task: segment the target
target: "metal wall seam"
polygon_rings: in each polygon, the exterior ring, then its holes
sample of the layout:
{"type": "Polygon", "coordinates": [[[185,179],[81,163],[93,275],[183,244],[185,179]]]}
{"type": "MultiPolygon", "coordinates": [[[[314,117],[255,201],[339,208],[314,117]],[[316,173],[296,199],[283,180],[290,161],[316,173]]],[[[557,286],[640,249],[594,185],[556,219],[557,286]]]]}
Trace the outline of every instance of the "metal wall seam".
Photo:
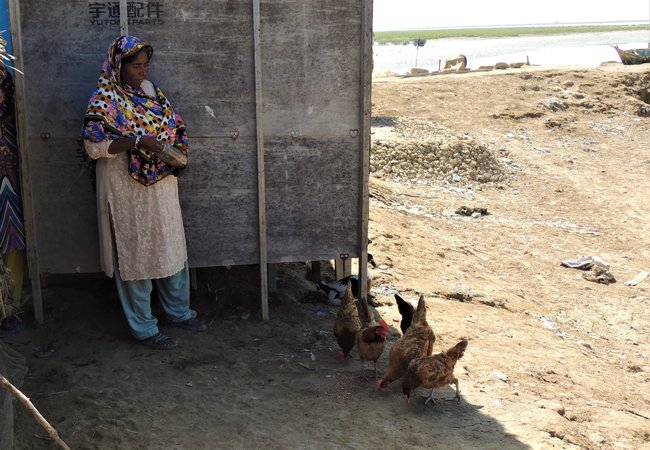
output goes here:
{"type": "Polygon", "coordinates": [[[253,0],[253,20],[255,87],[256,99],[256,126],[257,148],[258,190],[258,219],[260,275],[262,320],[269,320],[268,301],[268,269],[266,208],[264,132],[264,115],[262,73],[262,61],[260,0],[253,0]]]}
{"type": "Polygon", "coordinates": [[[129,35],[128,22],[128,7],[127,0],[120,0],[119,4],[120,18],[120,31],[121,35],[129,35]]]}

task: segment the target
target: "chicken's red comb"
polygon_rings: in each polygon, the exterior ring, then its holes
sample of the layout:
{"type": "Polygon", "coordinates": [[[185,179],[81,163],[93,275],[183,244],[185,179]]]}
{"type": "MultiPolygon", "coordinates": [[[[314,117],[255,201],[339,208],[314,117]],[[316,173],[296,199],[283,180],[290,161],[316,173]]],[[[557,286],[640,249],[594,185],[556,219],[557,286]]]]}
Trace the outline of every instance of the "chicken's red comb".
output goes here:
{"type": "Polygon", "coordinates": [[[390,329],[389,328],[388,324],[383,320],[381,321],[380,321],[379,325],[386,330],[390,329]]]}

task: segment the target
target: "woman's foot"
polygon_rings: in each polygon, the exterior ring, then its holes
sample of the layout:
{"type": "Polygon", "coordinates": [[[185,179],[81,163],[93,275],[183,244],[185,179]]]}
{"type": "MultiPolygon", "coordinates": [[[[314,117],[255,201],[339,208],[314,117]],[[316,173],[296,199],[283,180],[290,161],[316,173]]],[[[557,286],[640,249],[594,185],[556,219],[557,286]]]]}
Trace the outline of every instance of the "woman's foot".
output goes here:
{"type": "Polygon", "coordinates": [[[155,335],[150,337],[143,340],[139,340],[140,343],[151,348],[163,350],[173,349],[177,347],[177,343],[169,337],[159,332],[155,335]]]}
{"type": "Polygon", "coordinates": [[[206,325],[201,321],[195,318],[191,318],[184,321],[174,322],[169,323],[174,326],[179,327],[191,331],[203,332],[207,330],[206,325]]]}

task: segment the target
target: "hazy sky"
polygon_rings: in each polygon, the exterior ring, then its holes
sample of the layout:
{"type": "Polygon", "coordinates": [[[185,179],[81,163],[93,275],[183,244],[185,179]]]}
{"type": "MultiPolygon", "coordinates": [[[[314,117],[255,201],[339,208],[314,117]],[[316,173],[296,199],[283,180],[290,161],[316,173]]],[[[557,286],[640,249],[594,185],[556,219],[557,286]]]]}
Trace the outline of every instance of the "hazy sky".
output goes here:
{"type": "Polygon", "coordinates": [[[634,20],[650,21],[650,0],[373,0],[374,31],[382,31],[414,28],[418,29],[457,26],[527,24],[533,23],[623,21],[634,20]]]}

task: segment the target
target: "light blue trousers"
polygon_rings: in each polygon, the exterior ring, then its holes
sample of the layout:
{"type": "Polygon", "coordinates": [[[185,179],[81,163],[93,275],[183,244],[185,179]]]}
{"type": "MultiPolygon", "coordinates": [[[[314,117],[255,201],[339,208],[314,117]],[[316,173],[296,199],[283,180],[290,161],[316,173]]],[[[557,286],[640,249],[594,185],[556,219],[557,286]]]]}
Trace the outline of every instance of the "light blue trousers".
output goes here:
{"type": "MultiPolygon", "coordinates": [[[[118,258],[115,242],[115,238],[111,221],[112,244],[114,275],[118,293],[126,319],[134,337],[139,340],[143,340],[155,335],[159,332],[157,325],[158,321],[153,315],[151,309],[151,295],[153,288],[152,280],[135,280],[126,281],[122,280],[119,273],[118,258]]],[[[168,277],[153,280],[155,281],[161,303],[167,320],[174,322],[184,321],[193,317],[190,308],[190,284],[188,264],[185,260],[184,267],[178,272],[168,277]]]]}
{"type": "MultiPolygon", "coordinates": [[[[151,294],[153,287],[152,280],[137,280],[125,281],[120,278],[119,271],[115,266],[114,272],[118,293],[123,309],[126,318],[132,333],[136,339],[141,340],[156,335],[159,331],[157,326],[158,320],[152,315],[151,306],[151,294]]],[[[191,319],[190,300],[190,286],[187,260],[182,270],[175,274],[168,277],[154,280],[156,285],[162,306],[167,319],[172,322],[177,322],[191,319]]]]}

